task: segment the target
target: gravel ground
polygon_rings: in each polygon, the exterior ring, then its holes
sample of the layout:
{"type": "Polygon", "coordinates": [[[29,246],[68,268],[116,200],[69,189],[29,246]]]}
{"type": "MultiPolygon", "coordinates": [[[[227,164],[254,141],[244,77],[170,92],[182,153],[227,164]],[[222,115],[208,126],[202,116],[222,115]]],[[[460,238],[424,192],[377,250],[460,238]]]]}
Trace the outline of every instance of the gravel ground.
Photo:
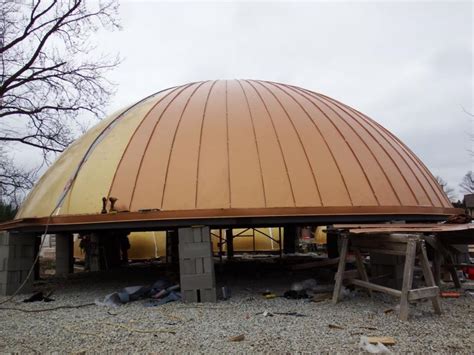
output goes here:
{"type": "MultiPolygon", "coordinates": [[[[341,303],[334,305],[328,300],[316,303],[305,300],[288,300],[283,298],[265,299],[260,294],[267,289],[280,294],[289,288],[291,281],[308,275],[278,274],[274,272],[258,276],[240,275],[239,279],[228,276],[226,283],[232,290],[232,300],[220,301],[216,304],[187,304],[176,302],[153,308],[144,307],[145,300],[140,300],[114,309],[94,305],[81,308],[52,310],[44,312],[27,313],[10,310],[0,310],[0,353],[11,352],[58,352],[76,353],[93,352],[188,352],[224,353],[233,352],[361,352],[358,345],[361,335],[394,337],[397,343],[389,348],[395,352],[474,353],[474,336],[472,330],[474,322],[474,297],[466,293],[457,299],[442,299],[444,313],[440,316],[434,316],[430,302],[422,302],[411,306],[410,322],[399,321],[395,312],[383,313],[388,309],[396,307],[396,299],[378,293],[371,299],[362,291],[351,292],[341,303]],[[272,313],[282,312],[297,312],[305,316],[283,315],[266,316],[257,314],[265,311],[272,313]],[[228,338],[244,334],[244,341],[232,342],[228,338]],[[329,324],[339,326],[344,329],[332,328],[329,324]]],[[[20,307],[24,309],[34,310],[67,305],[77,305],[91,302],[123,287],[150,283],[164,274],[156,268],[130,267],[122,271],[105,274],[76,274],[66,281],[53,280],[37,285],[37,289],[55,288],[55,302],[20,303],[24,296],[18,296],[11,302],[0,307],[20,307]]],[[[464,284],[464,288],[474,288],[474,283],[464,284]]]]}

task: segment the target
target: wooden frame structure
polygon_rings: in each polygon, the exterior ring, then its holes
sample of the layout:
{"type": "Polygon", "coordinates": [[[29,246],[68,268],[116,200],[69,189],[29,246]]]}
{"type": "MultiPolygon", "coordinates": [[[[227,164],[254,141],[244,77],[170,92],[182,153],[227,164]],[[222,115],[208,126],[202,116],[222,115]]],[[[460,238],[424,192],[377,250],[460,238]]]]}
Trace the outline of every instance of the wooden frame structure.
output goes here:
{"type": "Polygon", "coordinates": [[[441,306],[439,296],[439,288],[436,284],[432,273],[426,251],[425,242],[420,235],[402,235],[398,234],[372,235],[355,235],[348,233],[342,233],[341,236],[342,245],[338,268],[335,278],[335,286],[333,296],[333,303],[337,303],[340,300],[341,290],[343,283],[352,284],[356,286],[366,288],[371,296],[372,291],[383,292],[400,298],[400,307],[399,318],[407,321],[409,312],[409,302],[421,299],[431,299],[435,313],[441,314],[441,306]],[[362,258],[361,251],[374,252],[381,254],[396,255],[405,256],[405,260],[403,276],[403,282],[401,290],[391,288],[370,282],[362,258]],[[419,259],[423,272],[424,278],[426,283],[426,287],[413,289],[413,278],[416,258],[419,259]],[[345,270],[347,255],[350,249],[354,252],[357,268],[356,273],[345,270]]]}

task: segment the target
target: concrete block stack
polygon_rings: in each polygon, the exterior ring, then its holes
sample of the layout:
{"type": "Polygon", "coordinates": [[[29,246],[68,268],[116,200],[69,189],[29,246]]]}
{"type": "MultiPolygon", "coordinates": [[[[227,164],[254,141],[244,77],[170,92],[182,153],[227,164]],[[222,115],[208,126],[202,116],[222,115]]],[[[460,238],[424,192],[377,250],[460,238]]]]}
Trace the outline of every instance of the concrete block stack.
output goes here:
{"type": "Polygon", "coordinates": [[[182,228],[178,230],[179,242],[180,286],[184,302],[216,302],[216,292],[214,266],[210,236],[210,231],[209,227],[193,227],[189,228],[182,228]]]}
{"type": "MultiPolygon", "coordinates": [[[[12,235],[7,232],[0,232],[0,295],[11,295],[16,291],[25,280],[33,264],[35,256],[35,244],[36,236],[29,234],[18,234],[12,235]]],[[[33,271],[21,291],[21,293],[31,292],[33,284],[34,273],[33,271]]]]}

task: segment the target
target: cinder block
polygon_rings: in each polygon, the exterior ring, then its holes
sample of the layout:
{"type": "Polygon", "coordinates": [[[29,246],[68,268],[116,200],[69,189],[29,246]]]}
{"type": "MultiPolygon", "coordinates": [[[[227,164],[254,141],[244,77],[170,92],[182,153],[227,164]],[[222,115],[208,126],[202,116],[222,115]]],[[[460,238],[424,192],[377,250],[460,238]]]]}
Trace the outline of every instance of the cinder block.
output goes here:
{"type": "Polygon", "coordinates": [[[217,297],[216,288],[210,288],[208,289],[200,289],[200,301],[203,302],[217,302],[217,297]]]}
{"type": "Polygon", "coordinates": [[[6,284],[7,282],[7,271],[0,271],[0,284],[6,284]]]}
{"type": "Polygon", "coordinates": [[[196,266],[195,259],[180,259],[180,273],[186,275],[192,275],[196,274],[196,266]]]}
{"type": "Polygon", "coordinates": [[[206,257],[210,257],[212,254],[211,244],[209,242],[206,242],[202,243],[192,243],[180,244],[179,247],[179,257],[182,258],[191,258],[206,257]]]}
{"type": "Polygon", "coordinates": [[[193,230],[192,228],[179,228],[178,231],[179,244],[181,245],[183,244],[194,243],[194,239],[193,230]]]}
{"type": "Polygon", "coordinates": [[[196,258],[195,261],[195,268],[196,274],[200,274],[204,273],[203,258],[196,258]]]}
{"type": "Polygon", "coordinates": [[[201,229],[201,238],[202,242],[210,242],[211,240],[210,232],[210,228],[208,227],[204,227],[202,228],[201,229]]]}
{"type": "MultiPolygon", "coordinates": [[[[10,295],[17,291],[17,290],[21,285],[26,278],[29,270],[22,271],[8,271],[0,272],[0,295],[10,295]]],[[[20,291],[20,293],[28,293],[32,291],[33,283],[33,272],[30,276],[23,287],[20,291]]]]}
{"type": "Polygon", "coordinates": [[[181,292],[182,296],[183,302],[188,303],[194,303],[198,301],[197,296],[197,290],[191,289],[193,290],[183,290],[183,288],[181,292]]]}
{"type": "Polygon", "coordinates": [[[214,273],[214,262],[213,257],[206,257],[204,258],[203,259],[203,272],[206,273],[214,273]]]}
{"type": "Polygon", "coordinates": [[[194,243],[200,243],[202,242],[202,238],[201,235],[202,231],[201,228],[192,228],[193,235],[193,239],[194,243]]]}
{"type": "Polygon", "coordinates": [[[203,273],[205,274],[187,275],[181,275],[181,289],[192,289],[211,288],[215,287],[215,279],[214,274],[210,273],[203,273]]]}
{"type": "Polygon", "coordinates": [[[3,261],[3,265],[2,270],[7,271],[16,271],[29,270],[32,266],[34,261],[34,257],[18,257],[16,258],[5,258],[3,261]]]}
{"type": "Polygon", "coordinates": [[[10,234],[7,232],[3,231],[1,232],[0,233],[0,246],[8,246],[10,241],[10,234]]]}
{"type": "Polygon", "coordinates": [[[0,247],[0,261],[1,259],[5,259],[12,258],[13,257],[15,253],[14,252],[15,247],[13,246],[3,245],[1,246],[0,247]]]}

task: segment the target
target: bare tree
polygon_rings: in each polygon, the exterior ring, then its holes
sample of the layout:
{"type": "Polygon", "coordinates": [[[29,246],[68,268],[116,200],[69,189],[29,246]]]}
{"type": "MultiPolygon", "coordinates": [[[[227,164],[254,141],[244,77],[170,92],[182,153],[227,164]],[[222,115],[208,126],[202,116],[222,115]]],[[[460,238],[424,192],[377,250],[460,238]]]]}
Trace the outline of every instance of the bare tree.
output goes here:
{"type": "Polygon", "coordinates": [[[462,107],[463,112],[469,116],[470,116],[470,130],[468,134],[469,139],[470,143],[470,149],[468,149],[468,151],[471,157],[474,157],[474,151],[473,147],[474,141],[474,114],[473,114],[465,109],[466,108],[462,107]]]}
{"type": "Polygon", "coordinates": [[[440,185],[450,201],[455,202],[456,200],[456,196],[455,189],[448,185],[446,181],[439,176],[436,176],[436,179],[439,185],[440,185]]]}
{"type": "MultiPolygon", "coordinates": [[[[97,52],[97,48],[90,36],[101,29],[118,29],[117,15],[118,5],[117,0],[106,0],[87,3],[83,0],[0,0],[0,142],[3,151],[0,156],[5,166],[8,161],[6,153],[12,144],[21,144],[39,149],[46,160],[50,152],[61,152],[70,144],[75,137],[76,128],[84,114],[100,117],[114,89],[113,84],[107,80],[105,75],[120,62],[118,57],[110,57],[97,52]]],[[[0,180],[1,185],[10,183],[17,188],[29,188],[22,178],[30,178],[31,174],[20,169],[3,170],[0,180]]]]}
{"type": "Polygon", "coordinates": [[[23,191],[31,189],[36,178],[36,170],[26,170],[16,166],[10,158],[5,153],[0,146],[0,205],[3,205],[3,201],[7,201],[14,206],[19,206],[23,196],[23,191]]]}
{"type": "Polygon", "coordinates": [[[472,171],[468,171],[463,178],[461,183],[459,185],[463,194],[473,194],[474,192],[474,175],[472,171]]]}

